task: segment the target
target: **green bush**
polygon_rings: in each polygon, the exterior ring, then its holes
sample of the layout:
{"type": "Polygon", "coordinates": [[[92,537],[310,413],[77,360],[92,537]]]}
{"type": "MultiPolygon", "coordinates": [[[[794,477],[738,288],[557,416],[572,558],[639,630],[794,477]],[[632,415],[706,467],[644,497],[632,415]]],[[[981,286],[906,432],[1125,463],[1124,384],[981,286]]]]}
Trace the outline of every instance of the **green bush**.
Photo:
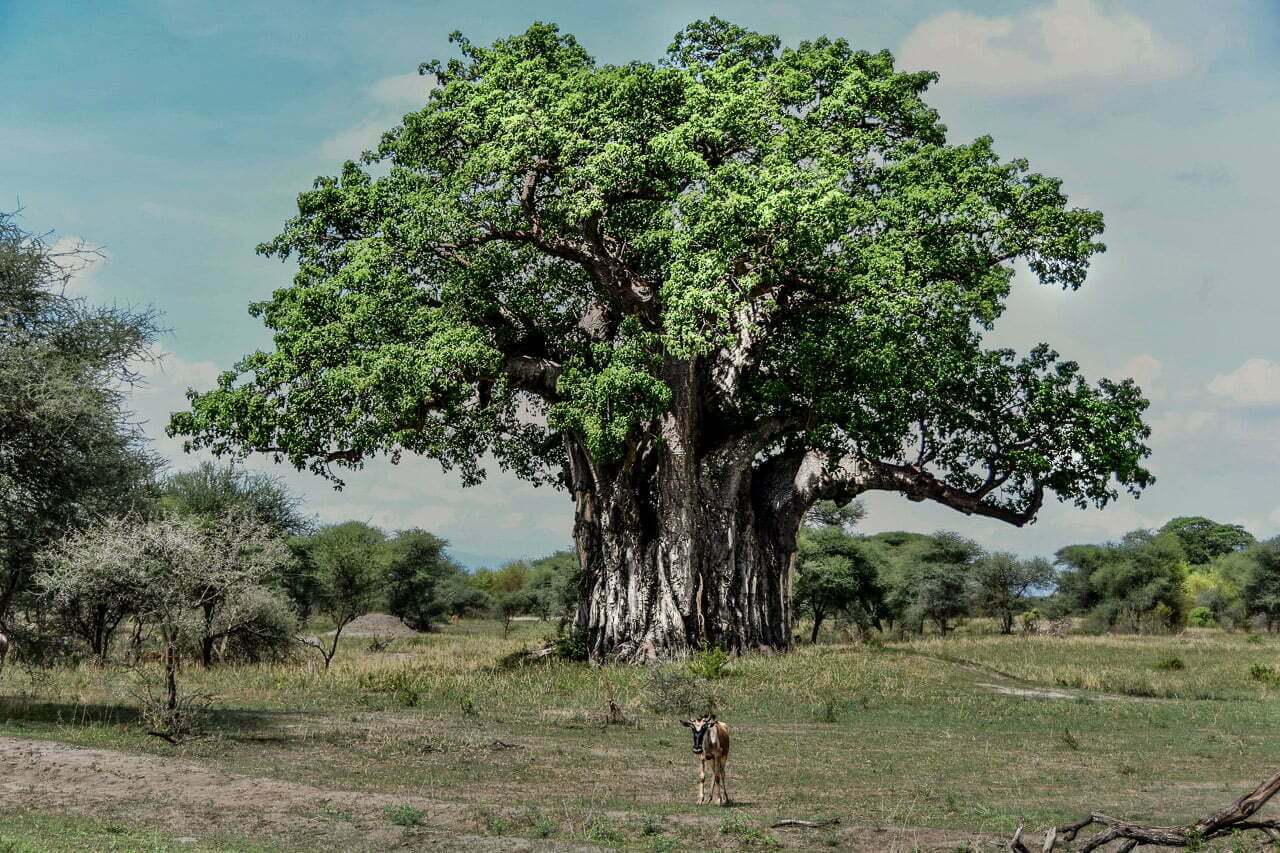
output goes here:
{"type": "Polygon", "coordinates": [[[585,828],[585,835],[589,840],[604,844],[620,844],[626,842],[626,837],[620,828],[615,825],[606,817],[595,816],[588,821],[585,828]]]}
{"type": "Polygon", "coordinates": [[[1207,607],[1203,606],[1198,606],[1190,610],[1187,617],[1188,624],[1194,627],[1210,627],[1214,625],[1216,621],[1211,610],[1207,607]]]}
{"type": "Polygon", "coordinates": [[[588,657],[588,645],[586,633],[575,627],[572,631],[561,632],[554,640],[555,656],[565,661],[586,661],[588,657]]]}
{"type": "Polygon", "coordinates": [[[297,625],[295,616],[287,602],[279,595],[263,590],[254,590],[239,605],[248,612],[237,627],[227,636],[222,660],[253,663],[286,661],[293,657],[298,648],[296,643],[297,625]]]}
{"type": "Polygon", "coordinates": [[[664,671],[655,667],[651,672],[646,704],[653,713],[665,714],[669,713],[692,714],[700,693],[698,681],[692,676],[676,670],[664,671]]]}
{"type": "Polygon", "coordinates": [[[416,707],[421,700],[420,680],[419,673],[408,669],[395,669],[393,670],[375,670],[363,673],[358,678],[357,683],[362,689],[372,693],[388,695],[393,703],[402,707],[416,707]]]}
{"type": "Polygon", "coordinates": [[[1261,682],[1274,683],[1278,680],[1277,671],[1273,666],[1259,663],[1254,663],[1250,668],[1249,673],[1252,680],[1261,682]]]}
{"type": "Polygon", "coordinates": [[[538,838],[550,838],[559,830],[559,824],[554,819],[546,815],[539,814],[533,820],[531,826],[532,834],[538,838]]]}
{"type": "Polygon", "coordinates": [[[700,652],[691,657],[688,663],[688,669],[694,676],[710,680],[715,680],[723,677],[728,674],[729,655],[720,647],[705,648],[700,652]]]}
{"type": "Polygon", "coordinates": [[[1161,659],[1155,663],[1154,668],[1161,671],[1180,671],[1186,668],[1185,662],[1179,656],[1168,656],[1161,659]]]}

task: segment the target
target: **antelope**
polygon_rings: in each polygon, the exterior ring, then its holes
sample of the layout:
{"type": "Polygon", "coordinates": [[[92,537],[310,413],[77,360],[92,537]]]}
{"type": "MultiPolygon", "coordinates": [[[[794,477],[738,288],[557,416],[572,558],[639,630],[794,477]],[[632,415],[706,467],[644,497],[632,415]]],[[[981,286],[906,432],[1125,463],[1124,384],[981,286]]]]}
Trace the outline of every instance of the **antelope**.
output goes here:
{"type": "Polygon", "coordinates": [[[728,805],[729,798],[725,784],[725,766],[729,753],[730,741],[728,727],[713,715],[708,715],[695,720],[682,720],[680,724],[692,730],[693,746],[693,753],[700,757],[699,767],[698,804],[710,803],[718,786],[720,793],[720,805],[728,805]],[[706,768],[708,761],[712,764],[713,783],[709,795],[704,795],[706,768]]]}

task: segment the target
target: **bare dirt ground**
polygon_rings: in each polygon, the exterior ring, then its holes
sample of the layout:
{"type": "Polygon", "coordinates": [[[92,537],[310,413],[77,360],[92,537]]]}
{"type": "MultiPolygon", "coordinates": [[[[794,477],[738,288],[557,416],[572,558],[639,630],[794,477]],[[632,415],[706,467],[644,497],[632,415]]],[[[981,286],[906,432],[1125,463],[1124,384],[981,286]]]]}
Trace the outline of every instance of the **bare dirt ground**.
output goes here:
{"type": "MultiPolygon", "coordinates": [[[[589,851],[608,849],[586,843],[478,833],[470,804],[375,792],[323,788],[274,778],[236,773],[183,759],[73,746],[56,742],[0,736],[0,796],[7,807],[117,819],[148,826],[174,835],[180,843],[192,844],[220,835],[246,836],[281,849],[403,850],[412,849],[487,851],[589,851]],[[386,809],[410,805],[424,812],[424,826],[403,829],[387,822],[386,809]]],[[[807,849],[836,845],[842,849],[894,851],[953,849],[972,838],[966,834],[925,828],[835,826],[823,844],[806,829],[779,829],[787,847],[807,849]]],[[[707,817],[719,821],[726,814],[717,809],[707,817]]]]}
{"type": "Polygon", "coordinates": [[[193,842],[210,833],[240,834],[295,843],[309,837],[323,840],[326,848],[382,850],[429,846],[433,849],[494,851],[597,850],[595,846],[545,842],[515,837],[471,834],[470,819],[461,806],[422,798],[363,791],[332,790],[269,778],[242,775],[183,760],[72,746],[60,743],[0,737],[0,793],[7,807],[27,807],[53,813],[67,812],[96,817],[109,816],[144,823],[193,842]],[[383,810],[407,804],[423,810],[425,827],[406,830],[389,824],[383,810]]]}

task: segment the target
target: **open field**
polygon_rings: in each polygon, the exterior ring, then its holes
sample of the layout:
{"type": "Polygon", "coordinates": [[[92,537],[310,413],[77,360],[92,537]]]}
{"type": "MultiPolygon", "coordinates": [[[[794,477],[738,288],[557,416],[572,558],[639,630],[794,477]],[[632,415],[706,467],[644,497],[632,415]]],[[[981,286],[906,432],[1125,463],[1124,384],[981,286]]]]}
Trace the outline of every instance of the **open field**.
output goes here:
{"type": "Polygon", "coordinates": [[[499,624],[475,620],[428,635],[393,639],[383,652],[369,651],[367,637],[349,638],[329,674],[302,663],[184,670],[182,687],[218,695],[211,735],[176,748],[148,735],[133,713],[129,673],[88,665],[45,672],[9,666],[0,682],[1,850],[550,849],[982,849],[1023,822],[1035,829],[1094,809],[1153,822],[1181,822],[1228,802],[1280,765],[1279,705],[1280,640],[1207,632],[1168,637],[1021,638],[972,634],[874,646],[818,645],[787,656],[734,660],[723,678],[656,687],[652,671],[556,663],[505,669],[497,664],[506,653],[538,642],[549,630],[545,623],[518,623],[504,640],[499,624]],[[732,808],[693,805],[697,773],[677,707],[711,701],[734,732],[728,776],[732,808]],[[777,818],[841,819],[829,829],[770,829],[777,818]],[[621,708],[626,722],[606,724],[610,700],[621,708]]]}

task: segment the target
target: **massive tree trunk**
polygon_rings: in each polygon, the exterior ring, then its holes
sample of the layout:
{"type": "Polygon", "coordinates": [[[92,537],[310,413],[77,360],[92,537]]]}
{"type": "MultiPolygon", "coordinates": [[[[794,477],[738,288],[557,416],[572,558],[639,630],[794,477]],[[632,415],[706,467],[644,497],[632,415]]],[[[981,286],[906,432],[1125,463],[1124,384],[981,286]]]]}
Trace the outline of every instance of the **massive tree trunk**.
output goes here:
{"type": "Polygon", "coordinates": [[[627,460],[611,465],[597,463],[579,445],[569,444],[570,477],[576,504],[575,540],[584,572],[584,588],[577,619],[593,660],[639,661],[680,658],[704,647],[719,647],[732,653],[787,649],[791,638],[791,577],[801,511],[786,488],[780,502],[776,476],[758,464],[756,443],[747,437],[716,442],[700,431],[695,382],[672,382],[677,396],[664,423],[660,440],[639,443],[627,460]]]}
{"type": "Polygon", "coordinates": [[[750,496],[749,476],[746,483],[737,490],[736,499],[721,505],[714,494],[697,488],[689,498],[661,489],[660,484],[619,482],[599,491],[577,495],[576,541],[584,571],[584,597],[579,609],[578,626],[585,631],[593,659],[643,660],[680,657],[703,646],[717,646],[736,653],[761,649],[780,650],[790,646],[791,571],[796,529],[758,512],[750,496]]]}

